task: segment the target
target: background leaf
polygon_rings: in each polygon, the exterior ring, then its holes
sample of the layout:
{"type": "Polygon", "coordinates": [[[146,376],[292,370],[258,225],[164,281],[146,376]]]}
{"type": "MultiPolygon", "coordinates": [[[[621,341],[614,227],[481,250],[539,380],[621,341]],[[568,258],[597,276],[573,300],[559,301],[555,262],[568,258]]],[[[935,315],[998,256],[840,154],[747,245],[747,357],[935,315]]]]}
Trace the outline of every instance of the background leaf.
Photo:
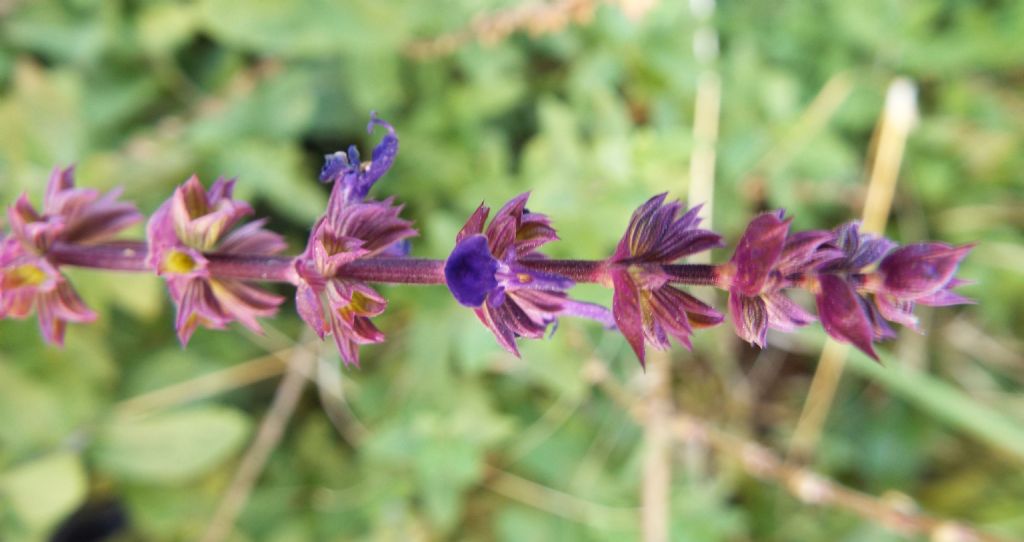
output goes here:
{"type": "Polygon", "coordinates": [[[156,483],[169,483],[187,481],[208,472],[233,456],[244,444],[249,431],[249,422],[240,412],[226,408],[210,406],[163,414],[138,420],[111,422],[101,430],[92,454],[99,467],[113,476],[129,481],[156,483]]]}

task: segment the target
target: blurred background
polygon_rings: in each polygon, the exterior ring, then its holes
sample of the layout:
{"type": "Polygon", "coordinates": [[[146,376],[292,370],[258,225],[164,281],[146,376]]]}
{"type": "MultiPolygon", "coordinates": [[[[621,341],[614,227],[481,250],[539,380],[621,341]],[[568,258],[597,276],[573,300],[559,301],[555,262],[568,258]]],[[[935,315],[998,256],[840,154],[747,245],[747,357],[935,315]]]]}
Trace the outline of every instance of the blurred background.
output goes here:
{"type": "MultiPolygon", "coordinates": [[[[979,242],[960,270],[977,306],[919,310],[927,336],[905,331],[884,349],[885,368],[826,344],[818,327],[790,336],[771,335],[763,352],[738,342],[728,324],[698,334],[692,353],[679,348],[652,358],[643,373],[622,337],[591,324],[564,319],[553,339],[522,344],[523,360],[514,359],[441,287],[383,287],[392,304],[379,322],[387,344],[362,348],[362,369],[342,369],[332,347],[312,341],[287,303],[261,338],[235,326],[226,332],[199,331],[185,351],[174,338],[172,306],[158,278],[68,270],[71,280],[100,317],[92,326],[71,326],[64,350],[44,346],[34,321],[0,321],[0,540],[269,540],[579,540],[806,541],[973,540],[982,532],[1024,538],[1024,243],[1024,3],[877,0],[800,2],[443,0],[438,2],[1,0],[0,5],[0,201],[9,204],[24,190],[38,204],[51,167],[75,163],[79,185],[107,189],[117,186],[149,213],[189,174],[239,176],[238,190],[298,252],[327,199],[316,179],[323,155],[356,143],[367,154],[380,136],[364,132],[371,110],[395,125],[402,143],[397,163],[372,194],[397,196],[420,230],[413,255],[444,259],[462,222],[482,199],[493,205],[530,189],[530,209],[551,214],[562,238],[546,252],[557,257],[603,258],[611,253],[634,208],[655,193],[712,202],[712,226],[733,244],[755,212],[785,206],[799,229],[826,228],[868,215],[897,241],[979,242]]],[[[581,297],[608,303],[608,292],[581,286],[581,297]]]]}

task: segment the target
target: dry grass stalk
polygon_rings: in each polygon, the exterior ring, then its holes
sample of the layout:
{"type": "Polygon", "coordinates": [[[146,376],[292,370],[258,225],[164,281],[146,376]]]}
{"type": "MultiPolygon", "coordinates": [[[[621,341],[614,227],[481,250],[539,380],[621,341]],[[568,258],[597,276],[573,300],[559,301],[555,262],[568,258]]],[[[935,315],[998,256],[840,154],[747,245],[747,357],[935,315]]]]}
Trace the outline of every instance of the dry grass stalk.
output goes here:
{"type": "MultiPolygon", "coordinates": [[[[704,443],[722,456],[731,458],[750,476],[779,485],[800,502],[808,505],[830,507],[846,511],[905,536],[928,536],[932,541],[1010,542],[1010,539],[983,532],[972,526],[956,521],[930,515],[921,511],[909,497],[898,493],[876,496],[853,489],[812,470],[790,464],[771,449],[754,441],[732,435],[695,416],[677,412],[673,418],[671,427],[673,435],[680,442],[700,441],[704,443]]],[[[646,406],[634,400],[633,395],[614,379],[601,360],[592,360],[584,370],[585,376],[634,417],[638,423],[645,424],[650,414],[646,406]]]]}
{"type": "Polygon", "coordinates": [[[448,55],[471,43],[493,45],[503,41],[516,32],[524,32],[533,37],[560,32],[571,24],[586,24],[592,19],[598,6],[603,3],[618,5],[630,20],[639,20],[655,6],[657,0],[557,0],[552,2],[538,1],[528,1],[507,9],[475,16],[467,27],[438,37],[414,42],[406,48],[406,54],[417,59],[429,59],[448,55]]]}

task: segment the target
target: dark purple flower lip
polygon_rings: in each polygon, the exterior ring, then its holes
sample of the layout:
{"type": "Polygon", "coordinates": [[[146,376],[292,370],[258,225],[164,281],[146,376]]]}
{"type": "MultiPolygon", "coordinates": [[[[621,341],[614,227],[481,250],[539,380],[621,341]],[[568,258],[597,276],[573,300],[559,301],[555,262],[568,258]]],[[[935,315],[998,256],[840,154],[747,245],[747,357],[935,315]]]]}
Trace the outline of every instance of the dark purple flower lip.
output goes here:
{"type": "Polygon", "coordinates": [[[458,243],[446,262],[444,272],[448,288],[459,303],[468,307],[480,307],[487,299],[489,294],[498,288],[498,282],[495,276],[498,271],[498,261],[492,256],[488,247],[486,235],[477,234],[466,238],[458,243]]]}
{"type": "Polygon", "coordinates": [[[526,210],[529,193],[524,193],[510,200],[487,222],[491,210],[483,204],[469,217],[456,239],[456,246],[445,263],[444,272],[445,282],[453,296],[462,305],[474,308],[475,315],[494,335],[499,345],[507,351],[518,357],[517,338],[541,338],[549,328],[554,329],[560,316],[577,316],[597,320],[607,327],[613,326],[613,320],[608,310],[601,306],[570,299],[565,292],[574,285],[574,281],[552,269],[537,269],[538,265],[550,263],[559,269],[558,262],[551,262],[536,252],[539,247],[558,238],[547,216],[526,210]]]}
{"type": "Polygon", "coordinates": [[[321,182],[334,183],[331,199],[349,202],[356,202],[364,200],[372,187],[391,167],[397,155],[399,147],[399,140],[393,127],[372,113],[366,130],[371,134],[376,126],[382,126],[386,131],[385,135],[372,152],[371,159],[367,161],[362,161],[358,150],[353,144],[344,152],[340,151],[325,156],[325,162],[319,177],[321,182]]]}

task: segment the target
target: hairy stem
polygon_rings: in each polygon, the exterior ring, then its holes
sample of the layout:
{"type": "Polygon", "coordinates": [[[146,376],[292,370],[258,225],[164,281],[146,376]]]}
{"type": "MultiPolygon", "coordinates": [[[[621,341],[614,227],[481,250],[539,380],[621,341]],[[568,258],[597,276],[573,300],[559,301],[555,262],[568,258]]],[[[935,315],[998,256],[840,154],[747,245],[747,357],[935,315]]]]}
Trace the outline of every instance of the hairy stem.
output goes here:
{"type": "MultiPolygon", "coordinates": [[[[446,283],[444,273],[445,260],[402,257],[362,258],[345,265],[338,272],[336,277],[375,283],[431,285],[442,285],[446,283]]],[[[123,241],[94,245],[56,244],[49,248],[47,254],[56,264],[96,269],[135,272],[154,272],[146,263],[147,247],[145,242],[123,241]]],[[[266,256],[214,253],[205,253],[209,271],[213,277],[228,279],[296,283],[295,256],[266,256]]],[[[610,285],[610,272],[613,268],[647,264],[635,264],[628,262],[612,263],[602,260],[567,260],[537,259],[520,261],[521,265],[531,270],[560,275],[579,283],[594,283],[610,285]]],[[[718,266],[701,264],[677,264],[663,265],[653,264],[670,277],[670,282],[685,285],[722,287],[722,275],[718,266]]]]}
{"type": "Polygon", "coordinates": [[[531,270],[546,273],[560,275],[578,283],[602,283],[608,281],[608,267],[606,262],[591,260],[565,260],[543,259],[528,259],[517,262],[521,265],[531,270]]]}
{"type": "Polygon", "coordinates": [[[720,267],[715,265],[699,264],[671,264],[662,266],[662,270],[671,277],[670,282],[677,284],[682,284],[700,286],[713,286],[717,288],[725,288],[726,286],[723,282],[723,277],[720,271],[720,267]]]}
{"type": "MultiPolygon", "coordinates": [[[[48,249],[47,254],[56,264],[106,270],[137,272],[154,272],[146,263],[147,246],[144,242],[126,241],[94,245],[56,244],[48,249]]],[[[445,284],[443,269],[445,261],[413,258],[371,258],[354,261],[342,267],[337,277],[379,283],[406,284],[445,284]]],[[[208,269],[213,277],[229,279],[295,283],[296,278],[294,268],[295,256],[264,256],[212,253],[207,253],[203,255],[208,261],[208,269]]]]}
{"type": "Polygon", "coordinates": [[[610,271],[616,268],[626,268],[633,265],[656,267],[669,276],[670,283],[687,285],[723,287],[722,274],[718,266],[702,264],[648,264],[629,262],[610,263],[602,260],[564,260],[539,259],[535,260],[520,260],[520,264],[532,270],[560,275],[579,283],[594,283],[610,285],[610,271]]]}
{"type": "Polygon", "coordinates": [[[400,258],[373,258],[356,260],[342,267],[337,274],[341,277],[363,281],[380,283],[429,285],[434,284],[446,284],[444,273],[445,260],[400,258]]]}
{"type": "Polygon", "coordinates": [[[83,245],[56,243],[48,248],[47,254],[54,264],[120,271],[145,272],[151,271],[145,263],[147,248],[146,243],[127,241],[96,245],[83,245]]]}

